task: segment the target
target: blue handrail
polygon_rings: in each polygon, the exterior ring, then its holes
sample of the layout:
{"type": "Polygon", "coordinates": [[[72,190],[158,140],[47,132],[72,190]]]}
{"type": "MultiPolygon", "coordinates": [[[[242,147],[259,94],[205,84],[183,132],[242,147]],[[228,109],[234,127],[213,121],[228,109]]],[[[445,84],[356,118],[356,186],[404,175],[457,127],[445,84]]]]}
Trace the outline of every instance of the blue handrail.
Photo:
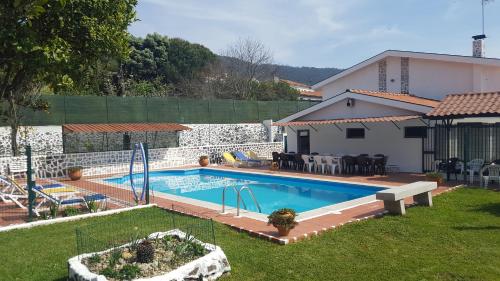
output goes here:
{"type": "Polygon", "coordinates": [[[146,189],[147,182],[146,180],[148,177],[148,164],[146,160],[145,150],[143,144],[139,143],[134,145],[134,148],[132,154],[130,167],[129,172],[130,183],[133,194],[136,202],[144,200],[144,197],[146,189]],[[136,153],[139,148],[141,153],[144,171],[143,172],[143,185],[140,197],[137,195],[137,191],[135,187],[133,176],[133,169],[135,157],[136,153]]]}

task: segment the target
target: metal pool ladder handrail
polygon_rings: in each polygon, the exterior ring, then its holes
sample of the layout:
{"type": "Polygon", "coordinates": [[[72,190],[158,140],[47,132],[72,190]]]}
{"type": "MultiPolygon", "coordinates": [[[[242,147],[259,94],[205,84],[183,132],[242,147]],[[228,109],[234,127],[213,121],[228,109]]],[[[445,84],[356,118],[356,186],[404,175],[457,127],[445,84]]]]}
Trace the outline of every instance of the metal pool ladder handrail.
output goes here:
{"type": "MultiPolygon", "coordinates": [[[[232,188],[235,194],[239,197],[239,192],[236,188],[235,186],[225,186],[223,187],[222,200],[222,213],[225,213],[225,193],[227,188],[232,188]]],[[[245,209],[247,208],[245,203],[242,198],[242,202],[245,209]]]]}
{"type": "Polygon", "coordinates": [[[259,213],[261,213],[261,208],[251,188],[247,186],[243,186],[238,190],[236,190],[235,186],[226,186],[223,188],[222,201],[222,213],[225,213],[225,194],[226,188],[230,187],[234,188],[233,189],[237,194],[237,217],[239,217],[240,213],[240,200],[242,203],[244,208],[247,209],[246,205],[240,193],[244,190],[248,190],[248,191],[251,196],[254,203],[258,209],[259,213]]]}
{"type": "MultiPolygon", "coordinates": [[[[238,194],[237,209],[237,216],[239,216],[239,210],[240,212],[239,204],[240,198],[243,203],[243,200],[241,196],[241,192],[244,190],[248,190],[253,200],[255,205],[257,206],[259,213],[261,213],[261,208],[251,188],[247,186],[242,186],[239,190],[238,194]]],[[[246,206],[244,206],[245,208],[246,210],[246,206]]]]}

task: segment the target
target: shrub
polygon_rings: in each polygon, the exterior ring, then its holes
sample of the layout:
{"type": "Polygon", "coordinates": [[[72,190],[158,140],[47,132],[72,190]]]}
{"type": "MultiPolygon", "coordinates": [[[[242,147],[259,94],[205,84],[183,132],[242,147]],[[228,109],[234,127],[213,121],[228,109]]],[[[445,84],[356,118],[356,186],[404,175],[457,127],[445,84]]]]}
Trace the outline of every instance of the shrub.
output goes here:
{"type": "Polygon", "coordinates": [[[281,227],[285,229],[292,229],[298,224],[295,220],[296,216],[296,212],[292,209],[283,208],[275,211],[268,216],[268,224],[272,225],[275,227],[281,227]]]}
{"type": "Polygon", "coordinates": [[[91,264],[95,264],[100,262],[101,261],[101,257],[97,254],[96,254],[92,255],[92,256],[88,258],[88,262],[91,264]]]}
{"type": "Polygon", "coordinates": [[[137,261],[141,263],[148,263],[153,261],[155,249],[151,242],[147,240],[143,240],[137,247],[136,255],[137,257],[137,261]]]}
{"type": "Polygon", "coordinates": [[[109,260],[109,265],[110,267],[114,267],[118,262],[122,255],[122,250],[120,249],[115,249],[111,252],[109,260]]]}
{"type": "Polygon", "coordinates": [[[66,217],[78,215],[80,212],[80,210],[74,207],[66,207],[64,210],[64,216],[66,216],[66,217]]]}
{"type": "Polygon", "coordinates": [[[116,278],[118,274],[115,270],[109,267],[107,267],[101,271],[100,274],[101,274],[107,277],[112,278],[116,278]]]}
{"type": "Polygon", "coordinates": [[[59,207],[60,206],[56,203],[50,203],[49,207],[49,211],[51,218],[56,218],[58,213],[59,207]]]}
{"type": "Polygon", "coordinates": [[[136,265],[127,264],[122,267],[123,268],[119,270],[117,278],[121,280],[130,280],[135,279],[140,272],[141,272],[140,268],[136,265]]]}
{"type": "Polygon", "coordinates": [[[437,172],[428,172],[430,173],[426,173],[426,179],[431,181],[435,181],[439,184],[443,182],[443,175],[441,173],[437,172]]]}
{"type": "Polygon", "coordinates": [[[90,210],[91,213],[95,213],[97,212],[99,208],[99,204],[95,201],[90,200],[92,201],[86,201],[89,210],[90,210]]]}

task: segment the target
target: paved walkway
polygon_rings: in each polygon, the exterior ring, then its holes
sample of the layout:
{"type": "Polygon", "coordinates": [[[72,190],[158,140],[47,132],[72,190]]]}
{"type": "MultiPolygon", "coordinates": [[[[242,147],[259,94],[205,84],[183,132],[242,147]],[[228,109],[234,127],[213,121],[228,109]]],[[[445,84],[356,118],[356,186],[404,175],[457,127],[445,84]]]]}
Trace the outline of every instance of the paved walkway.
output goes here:
{"type": "MultiPolygon", "coordinates": [[[[174,201],[156,196],[152,198],[152,202],[163,208],[181,210],[187,210],[215,220],[215,221],[226,224],[238,230],[247,232],[253,235],[283,244],[294,242],[318,234],[323,231],[361,220],[375,217],[383,214],[383,203],[379,201],[366,204],[342,211],[340,214],[328,214],[302,221],[293,229],[287,237],[279,237],[276,229],[264,222],[245,217],[238,217],[228,214],[222,214],[218,211],[193,205],[180,201],[174,201]]],[[[216,167],[222,169],[259,172],[263,173],[296,176],[305,176],[320,179],[326,179],[353,182],[397,186],[425,179],[425,175],[401,173],[382,176],[337,176],[313,174],[291,171],[272,171],[265,169],[222,167],[216,167]]],[[[132,192],[83,179],[78,181],[59,180],[63,183],[93,192],[105,194],[109,197],[123,201],[130,202],[132,197],[132,192]]],[[[0,226],[18,223],[27,220],[26,211],[15,207],[10,204],[0,203],[0,226]]],[[[444,192],[457,183],[453,183],[441,187],[433,193],[435,195],[444,192]]],[[[406,203],[411,204],[413,200],[409,199],[406,203]]]]}

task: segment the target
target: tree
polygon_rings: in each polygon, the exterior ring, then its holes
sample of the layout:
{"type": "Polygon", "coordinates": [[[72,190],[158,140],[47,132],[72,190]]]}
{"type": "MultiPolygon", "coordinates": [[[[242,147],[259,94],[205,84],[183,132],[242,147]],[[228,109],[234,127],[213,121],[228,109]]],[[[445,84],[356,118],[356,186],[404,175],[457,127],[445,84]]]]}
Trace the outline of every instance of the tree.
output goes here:
{"type": "Polygon", "coordinates": [[[144,39],[140,38],[132,38],[130,43],[132,48],[130,59],[125,62],[124,67],[125,76],[139,83],[146,84],[144,81],[150,82],[150,87],[159,87],[171,85],[178,91],[186,90],[183,84],[188,84],[193,80],[200,78],[200,75],[207,66],[215,60],[216,56],[207,48],[199,44],[194,44],[182,39],[174,38],[169,38],[156,33],[154,34],[148,34],[144,39]]]}
{"type": "Polygon", "coordinates": [[[18,155],[19,151],[16,138],[19,124],[22,117],[18,108],[26,107],[36,110],[47,109],[47,103],[40,100],[39,96],[35,94],[40,85],[49,85],[56,90],[72,86],[79,75],[102,59],[127,57],[129,50],[127,27],[135,18],[135,6],[138,0],[109,0],[105,1],[85,0],[5,0],[0,3],[0,71],[0,100],[7,102],[7,108],[2,113],[2,117],[9,122],[11,129],[11,146],[13,155],[18,155]]]}
{"type": "Polygon", "coordinates": [[[255,81],[269,80],[273,76],[275,69],[271,65],[273,61],[273,56],[271,51],[261,42],[247,38],[248,39],[240,39],[235,43],[229,46],[226,51],[223,52],[223,56],[228,58],[222,63],[226,73],[226,81],[231,84],[231,87],[235,94],[243,99],[249,99],[251,94],[252,82],[255,81]]]}

